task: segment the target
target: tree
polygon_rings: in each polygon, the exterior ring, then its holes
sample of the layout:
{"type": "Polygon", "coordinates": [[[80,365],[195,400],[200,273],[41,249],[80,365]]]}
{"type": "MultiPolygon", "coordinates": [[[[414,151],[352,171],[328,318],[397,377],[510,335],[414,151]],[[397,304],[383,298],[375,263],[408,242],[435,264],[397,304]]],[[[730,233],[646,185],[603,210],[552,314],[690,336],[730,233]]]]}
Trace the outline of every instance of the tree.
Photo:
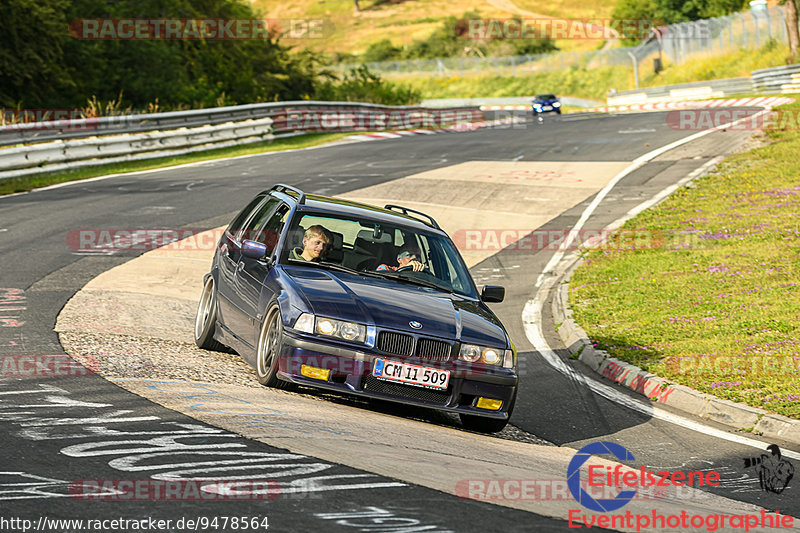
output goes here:
{"type": "Polygon", "coordinates": [[[70,39],[66,31],[67,21],[64,12],[69,2],[65,0],[3,0],[0,4],[0,107],[45,107],[44,102],[53,102],[49,107],[66,106],[68,101],[61,97],[71,84],[65,64],[63,47],[70,39]]]}
{"type": "Polygon", "coordinates": [[[798,0],[787,0],[785,4],[787,30],[790,50],[789,57],[789,63],[794,63],[797,61],[798,51],[798,47],[800,44],[800,37],[798,29],[798,0]]]}

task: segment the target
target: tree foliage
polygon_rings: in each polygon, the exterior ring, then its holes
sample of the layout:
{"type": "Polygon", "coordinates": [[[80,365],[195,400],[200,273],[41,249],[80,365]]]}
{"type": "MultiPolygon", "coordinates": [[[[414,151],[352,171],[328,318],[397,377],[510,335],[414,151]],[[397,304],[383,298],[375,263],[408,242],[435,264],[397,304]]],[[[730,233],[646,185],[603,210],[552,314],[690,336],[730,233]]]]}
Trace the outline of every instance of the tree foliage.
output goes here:
{"type": "Polygon", "coordinates": [[[102,102],[114,100],[122,94],[126,105],[140,110],[157,101],[161,110],[308,98],[314,96],[322,86],[328,87],[332,80],[321,75],[321,59],[309,52],[293,52],[273,38],[242,40],[86,40],[70,36],[69,24],[76,19],[108,18],[125,19],[183,18],[248,19],[259,18],[245,0],[119,0],[112,2],[101,0],[4,0],[0,5],[0,107],[23,108],[81,108],[93,97],[102,102]]]}
{"type": "Polygon", "coordinates": [[[351,101],[375,103],[387,105],[401,105],[419,102],[421,96],[418,91],[382,80],[379,75],[370,72],[364,64],[359,67],[352,69],[343,76],[341,80],[335,79],[320,84],[314,96],[318,100],[351,101]]]}
{"type": "Polygon", "coordinates": [[[642,19],[655,21],[659,24],[669,24],[722,16],[741,10],[748,5],[748,0],[617,0],[612,15],[615,19],[642,19]]]}
{"type": "MultiPolygon", "coordinates": [[[[454,57],[498,55],[516,55],[544,53],[557,50],[553,41],[546,36],[536,39],[505,38],[501,35],[491,38],[475,40],[467,38],[466,28],[468,19],[481,17],[478,12],[466,12],[460,19],[453,15],[446,19],[426,38],[416,40],[404,47],[395,46],[390,40],[384,39],[371,44],[359,59],[364,62],[372,62],[397,60],[443,58],[454,57]]],[[[521,26],[523,21],[519,20],[517,26],[521,26]]]]}

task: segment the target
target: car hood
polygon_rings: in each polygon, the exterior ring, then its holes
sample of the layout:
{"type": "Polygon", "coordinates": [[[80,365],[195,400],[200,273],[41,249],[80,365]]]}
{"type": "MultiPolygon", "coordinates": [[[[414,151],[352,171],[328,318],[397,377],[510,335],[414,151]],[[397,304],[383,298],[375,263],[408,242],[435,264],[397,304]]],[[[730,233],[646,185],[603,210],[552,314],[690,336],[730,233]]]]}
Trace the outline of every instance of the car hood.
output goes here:
{"type": "Polygon", "coordinates": [[[506,335],[499,320],[487,309],[476,301],[444,292],[394,281],[323,269],[291,266],[284,269],[315,315],[341,319],[375,325],[379,328],[395,329],[411,333],[498,347],[507,346],[506,335]],[[415,329],[409,325],[411,321],[421,323],[423,328],[415,329]]]}

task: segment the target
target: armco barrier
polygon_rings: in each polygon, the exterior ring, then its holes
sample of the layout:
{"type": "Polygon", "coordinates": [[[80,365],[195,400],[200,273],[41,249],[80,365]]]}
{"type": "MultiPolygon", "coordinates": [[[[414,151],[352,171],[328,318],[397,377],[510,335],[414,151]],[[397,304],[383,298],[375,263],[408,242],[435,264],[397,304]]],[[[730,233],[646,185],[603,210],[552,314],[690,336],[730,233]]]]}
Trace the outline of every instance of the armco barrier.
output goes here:
{"type": "Polygon", "coordinates": [[[732,95],[753,92],[753,85],[750,77],[705,81],[665,86],[645,88],[637,90],[620,92],[613,95],[607,97],[608,105],[626,105],[677,101],[710,98],[726,97],[732,95]]]}
{"type": "Polygon", "coordinates": [[[755,90],[759,92],[769,93],[774,92],[786,93],[795,92],[800,92],[800,65],[796,64],[787,66],[753,71],[751,76],[755,90]]]}
{"type": "MultiPolygon", "coordinates": [[[[252,104],[174,112],[141,114],[22,124],[9,124],[0,126],[0,146],[14,145],[27,142],[40,142],[85,137],[89,135],[103,135],[185,128],[265,118],[274,118],[296,110],[310,108],[320,111],[325,110],[352,110],[364,113],[382,111],[403,110],[407,112],[425,109],[421,107],[405,106],[387,106],[375,104],[343,102],[289,101],[283,102],[252,104]]],[[[456,111],[465,108],[453,106],[456,111]]],[[[476,109],[473,105],[466,109],[476,109]]]]}
{"type": "Polygon", "coordinates": [[[800,92],[800,64],[753,71],[750,77],[736,78],[696,82],[666,86],[652,87],[615,93],[608,96],[607,105],[629,105],[723,97],[745,93],[782,94],[800,92]]]}
{"type": "Polygon", "coordinates": [[[184,154],[196,151],[264,141],[270,139],[311,132],[370,131],[393,129],[436,128],[484,120],[484,114],[475,106],[433,110],[419,107],[305,101],[237,106],[180,112],[44,122],[0,127],[0,145],[6,144],[7,148],[0,148],[0,179],[95,165],[184,154]]]}

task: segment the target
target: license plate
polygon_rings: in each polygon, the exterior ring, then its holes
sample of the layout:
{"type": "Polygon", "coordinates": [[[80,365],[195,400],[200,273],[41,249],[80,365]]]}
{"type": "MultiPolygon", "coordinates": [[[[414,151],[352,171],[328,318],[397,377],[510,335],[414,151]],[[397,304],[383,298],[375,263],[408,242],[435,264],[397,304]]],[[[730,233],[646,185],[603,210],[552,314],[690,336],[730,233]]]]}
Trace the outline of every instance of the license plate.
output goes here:
{"type": "Polygon", "coordinates": [[[373,371],[373,376],[380,379],[428,388],[446,389],[449,381],[449,371],[436,369],[388,360],[380,359],[376,359],[373,371]]]}
{"type": "Polygon", "coordinates": [[[548,105],[544,105],[546,106],[543,106],[543,110],[548,111],[553,109],[552,106],[548,105]]]}

